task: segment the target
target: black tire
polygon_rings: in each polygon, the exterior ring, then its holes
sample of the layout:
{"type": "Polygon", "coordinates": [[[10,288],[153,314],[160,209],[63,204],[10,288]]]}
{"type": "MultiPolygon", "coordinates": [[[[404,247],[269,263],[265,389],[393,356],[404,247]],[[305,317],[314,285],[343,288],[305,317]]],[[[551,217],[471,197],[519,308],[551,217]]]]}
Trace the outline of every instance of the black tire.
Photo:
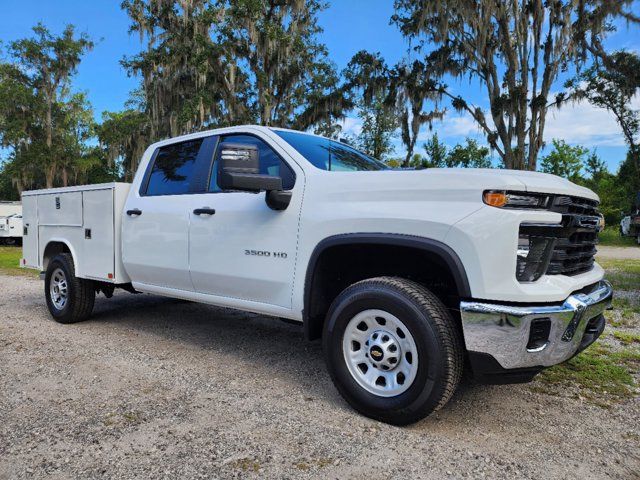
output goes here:
{"type": "Polygon", "coordinates": [[[463,354],[464,348],[461,333],[445,306],[435,295],[421,285],[405,279],[392,277],[379,277],[357,282],[346,289],[333,301],[326,318],[323,335],[323,348],[328,371],[338,391],[352,407],[365,416],[395,425],[405,425],[416,422],[446,404],[456,390],[463,372],[463,354]],[[357,314],[367,309],[380,309],[388,312],[402,321],[413,337],[419,358],[415,379],[407,390],[395,396],[385,397],[370,393],[357,382],[350,372],[343,353],[342,344],[345,331],[351,319],[357,314]]]}
{"type": "Polygon", "coordinates": [[[68,253],[63,253],[57,255],[49,262],[45,276],[45,284],[44,289],[48,308],[54,320],[60,323],[67,324],[79,322],[88,319],[92,312],[95,300],[95,289],[92,281],[76,277],[74,264],[72,256],[68,253]],[[51,293],[52,276],[57,269],[62,270],[67,282],[67,297],[66,302],[62,308],[58,308],[54,303],[51,293]]]}

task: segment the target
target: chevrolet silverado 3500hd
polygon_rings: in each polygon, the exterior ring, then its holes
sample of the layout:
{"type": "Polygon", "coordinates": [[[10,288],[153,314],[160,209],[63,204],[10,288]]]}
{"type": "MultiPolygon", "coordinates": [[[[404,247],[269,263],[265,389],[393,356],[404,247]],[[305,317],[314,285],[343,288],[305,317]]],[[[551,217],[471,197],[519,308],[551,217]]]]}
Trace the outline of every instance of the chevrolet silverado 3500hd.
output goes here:
{"type": "Polygon", "coordinates": [[[604,328],[603,312],[611,304],[612,290],[594,256],[601,221],[594,192],[552,175],[523,171],[459,169],[395,170],[347,145],[315,135],[274,128],[244,126],[209,131],[158,142],[146,149],[132,184],[116,183],[23,192],[23,266],[43,271],[46,302],[54,319],[65,324],[89,318],[97,292],[110,297],[116,287],[239,309],[301,322],[307,339],[322,338],[326,363],[334,384],[350,405],[367,416],[398,425],[414,422],[443,406],[453,394],[465,368],[480,381],[493,383],[526,382],[543,368],[568,360],[596,340],[604,328]]]}

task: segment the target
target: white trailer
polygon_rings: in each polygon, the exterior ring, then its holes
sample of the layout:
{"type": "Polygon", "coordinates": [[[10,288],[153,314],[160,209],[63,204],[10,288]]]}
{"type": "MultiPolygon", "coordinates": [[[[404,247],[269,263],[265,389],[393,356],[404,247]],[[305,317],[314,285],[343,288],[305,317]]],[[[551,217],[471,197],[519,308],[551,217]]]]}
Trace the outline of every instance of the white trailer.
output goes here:
{"type": "Polygon", "coordinates": [[[22,206],[21,202],[17,201],[0,201],[0,217],[7,217],[13,215],[22,215],[22,206]]]}
{"type": "Polygon", "coordinates": [[[21,242],[23,228],[22,221],[22,206],[20,202],[14,201],[0,201],[0,244],[15,244],[21,242]]]}
{"type": "Polygon", "coordinates": [[[22,266],[30,268],[36,268],[44,272],[48,266],[44,263],[56,253],[69,249],[75,261],[76,274],[80,277],[114,284],[131,282],[122,265],[120,230],[122,212],[131,184],[121,183],[108,183],[85,186],[69,187],[23,192],[23,204],[25,221],[24,226],[22,266]]]}

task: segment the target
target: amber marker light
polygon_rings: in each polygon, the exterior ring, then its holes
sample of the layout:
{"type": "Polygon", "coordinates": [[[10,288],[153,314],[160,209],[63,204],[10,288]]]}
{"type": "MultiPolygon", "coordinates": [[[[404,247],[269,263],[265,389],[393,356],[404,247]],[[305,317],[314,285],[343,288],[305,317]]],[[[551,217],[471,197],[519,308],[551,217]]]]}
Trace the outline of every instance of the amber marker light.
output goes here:
{"type": "Polygon", "coordinates": [[[504,207],[507,203],[507,196],[505,192],[494,192],[488,191],[483,193],[483,199],[484,203],[490,206],[497,207],[504,207]]]}

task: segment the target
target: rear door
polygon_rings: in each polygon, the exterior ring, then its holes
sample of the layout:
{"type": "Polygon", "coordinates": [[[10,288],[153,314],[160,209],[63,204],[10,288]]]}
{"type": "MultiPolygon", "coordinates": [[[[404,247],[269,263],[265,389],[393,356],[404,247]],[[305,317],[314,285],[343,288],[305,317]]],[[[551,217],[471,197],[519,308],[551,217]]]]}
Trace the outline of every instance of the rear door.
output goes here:
{"type": "Polygon", "coordinates": [[[192,291],[193,287],[189,272],[189,230],[192,196],[195,192],[204,191],[206,180],[202,180],[201,169],[208,171],[211,160],[211,150],[209,146],[212,140],[209,136],[167,145],[158,148],[150,161],[138,191],[130,193],[126,203],[122,222],[123,262],[132,282],[188,291],[192,291]]]}

